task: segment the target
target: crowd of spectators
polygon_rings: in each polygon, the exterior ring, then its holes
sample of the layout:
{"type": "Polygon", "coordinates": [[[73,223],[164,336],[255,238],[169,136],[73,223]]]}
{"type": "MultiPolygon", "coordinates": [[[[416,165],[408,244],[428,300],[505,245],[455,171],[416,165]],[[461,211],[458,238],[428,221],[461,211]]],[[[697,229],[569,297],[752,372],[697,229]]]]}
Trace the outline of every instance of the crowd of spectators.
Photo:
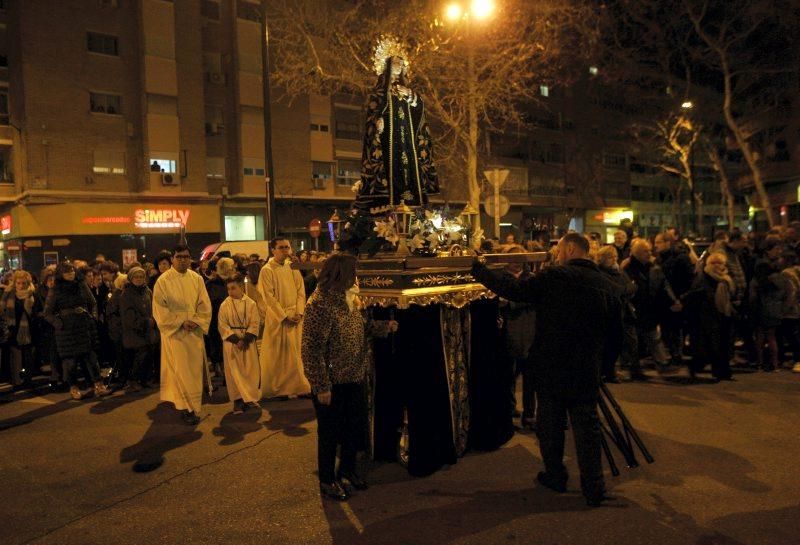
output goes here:
{"type": "MultiPolygon", "coordinates": [[[[76,400],[92,395],[103,396],[122,388],[136,392],[158,384],[160,377],[159,333],[152,317],[152,292],[157,278],[172,266],[172,253],[164,249],[151,262],[134,262],[122,267],[99,253],[91,263],[77,259],[46,267],[37,274],[22,270],[7,271],[0,278],[2,312],[0,316],[0,382],[9,382],[14,390],[22,390],[46,384],[54,391],[69,391],[76,400]]],[[[216,323],[220,307],[227,296],[226,280],[239,275],[243,276],[247,295],[259,304],[263,303],[257,289],[259,274],[267,260],[256,254],[221,254],[209,260],[192,262],[192,268],[203,276],[212,303],[213,323],[205,340],[207,353],[213,372],[222,377],[222,343],[216,323]]],[[[326,253],[302,250],[291,259],[303,262],[323,262],[327,257],[326,253]]],[[[319,269],[302,271],[308,295],[314,291],[319,269]]]]}
{"type": "MultiPolygon", "coordinates": [[[[649,238],[636,236],[629,224],[621,226],[610,243],[603,243],[600,233],[587,233],[593,260],[618,285],[623,304],[625,335],[622,352],[615,370],[605,370],[606,381],[647,381],[651,376],[644,371],[650,366],[662,375],[676,374],[685,367],[692,382],[698,380],[698,374],[710,369],[712,382],[734,379],[731,366],[769,372],[786,370],[800,371],[800,221],[785,227],[776,227],[767,232],[717,231],[710,243],[693,243],[671,228],[649,238]]],[[[543,251],[540,242],[530,241],[517,244],[510,235],[502,245],[497,240],[485,242],[487,251],[543,251]]]]}

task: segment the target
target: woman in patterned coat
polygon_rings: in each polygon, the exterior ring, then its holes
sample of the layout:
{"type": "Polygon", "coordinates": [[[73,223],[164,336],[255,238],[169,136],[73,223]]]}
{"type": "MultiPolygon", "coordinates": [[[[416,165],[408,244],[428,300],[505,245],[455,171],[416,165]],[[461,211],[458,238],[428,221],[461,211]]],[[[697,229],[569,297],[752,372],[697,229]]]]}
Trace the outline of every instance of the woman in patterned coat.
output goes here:
{"type": "Polygon", "coordinates": [[[367,334],[385,336],[397,330],[397,321],[370,321],[368,327],[357,296],[356,273],[356,258],[343,254],[336,254],[327,259],[319,275],[319,282],[306,307],[302,340],[302,356],[305,374],[312,388],[312,397],[318,423],[318,458],[320,489],[323,496],[342,501],[348,499],[351,488],[366,489],[367,484],[363,477],[356,473],[356,455],[359,450],[364,450],[368,419],[365,386],[367,371],[367,334]],[[336,450],[341,445],[339,471],[335,471],[336,450]]]}

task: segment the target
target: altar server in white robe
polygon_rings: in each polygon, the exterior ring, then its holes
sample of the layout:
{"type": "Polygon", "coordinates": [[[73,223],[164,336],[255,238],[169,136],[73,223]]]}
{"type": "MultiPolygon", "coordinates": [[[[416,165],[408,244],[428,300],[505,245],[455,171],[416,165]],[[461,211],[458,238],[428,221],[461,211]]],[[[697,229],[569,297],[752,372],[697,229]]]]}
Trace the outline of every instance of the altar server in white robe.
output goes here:
{"type": "Polygon", "coordinates": [[[211,318],[211,304],[202,277],[189,269],[191,258],[188,246],[178,245],[174,250],[171,268],[159,277],[154,287],[153,302],[153,315],[161,334],[161,400],[171,402],[181,411],[184,422],[195,426],[199,421],[203,388],[203,376],[205,365],[205,350],[203,336],[209,329],[211,318]]]}
{"type": "Polygon", "coordinates": [[[306,298],[303,280],[299,271],[291,269],[291,246],[289,240],[277,238],[270,241],[270,248],[273,255],[261,271],[258,282],[258,290],[266,305],[265,323],[260,355],[261,373],[261,393],[264,398],[310,394],[310,386],[304,374],[301,356],[302,320],[306,298]]]}
{"type": "Polygon", "coordinates": [[[218,327],[223,344],[224,369],[228,394],[233,404],[233,413],[238,414],[255,407],[260,397],[260,364],[256,344],[260,326],[260,316],[256,302],[244,293],[244,277],[237,275],[226,280],[226,285],[228,296],[223,302],[219,310],[218,327]]]}

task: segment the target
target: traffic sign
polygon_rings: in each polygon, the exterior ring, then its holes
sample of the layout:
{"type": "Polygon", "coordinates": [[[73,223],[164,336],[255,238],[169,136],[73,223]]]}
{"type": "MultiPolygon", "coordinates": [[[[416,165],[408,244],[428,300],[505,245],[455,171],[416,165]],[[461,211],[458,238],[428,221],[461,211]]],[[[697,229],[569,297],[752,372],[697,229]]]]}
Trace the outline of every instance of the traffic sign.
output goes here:
{"type": "Polygon", "coordinates": [[[315,218],[310,221],[308,228],[309,233],[312,238],[318,238],[321,233],[321,225],[322,223],[320,219],[315,218]]]}
{"type": "MultiPolygon", "coordinates": [[[[495,217],[496,208],[495,205],[495,195],[489,195],[484,202],[484,208],[486,213],[491,217],[495,217]]],[[[510,202],[508,198],[500,194],[499,199],[499,216],[501,217],[505,215],[509,212],[510,208],[510,202]]]]}

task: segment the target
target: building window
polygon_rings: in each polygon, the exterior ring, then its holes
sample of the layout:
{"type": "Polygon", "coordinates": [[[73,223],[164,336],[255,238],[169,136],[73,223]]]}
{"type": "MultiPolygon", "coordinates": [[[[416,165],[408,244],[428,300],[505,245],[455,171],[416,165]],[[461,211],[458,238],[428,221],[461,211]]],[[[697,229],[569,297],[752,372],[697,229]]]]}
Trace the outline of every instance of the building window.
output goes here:
{"type": "Polygon", "coordinates": [[[7,68],[8,66],[8,60],[7,55],[3,54],[0,54],[0,68],[7,68]]]}
{"type": "Polygon", "coordinates": [[[9,125],[10,121],[9,105],[8,98],[8,89],[3,89],[0,93],[0,125],[9,125]]]}
{"type": "Polygon", "coordinates": [[[313,132],[325,132],[325,133],[329,132],[329,126],[325,124],[310,123],[310,130],[313,132]]]}
{"type": "Polygon", "coordinates": [[[614,169],[622,170],[626,169],[627,165],[626,156],[622,154],[608,153],[603,153],[602,160],[602,165],[607,168],[614,169]]]}
{"type": "Polygon", "coordinates": [[[90,93],[90,111],[94,113],[102,113],[114,115],[119,115],[122,113],[121,108],[121,98],[119,95],[115,95],[99,93],[90,93]]]}
{"type": "Polygon", "coordinates": [[[205,105],[205,133],[207,136],[211,136],[224,134],[225,125],[224,122],[224,111],[222,106],[210,105],[205,105]]]}
{"type": "Polygon", "coordinates": [[[361,114],[360,110],[345,108],[335,108],[335,137],[340,139],[361,140],[361,114]]]}
{"type": "Polygon", "coordinates": [[[115,36],[96,33],[92,32],[87,32],[87,43],[88,51],[95,53],[106,55],[117,56],[119,55],[118,46],[118,38],[115,36]]]}
{"type": "Polygon", "coordinates": [[[544,85],[540,85],[540,95],[544,97],[549,97],[550,95],[550,91],[548,86],[544,85]]]}
{"type": "Polygon", "coordinates": [[[220,20],[220,4],[218,0],[203,0],[202,5],[202,13],[203,17],[213,20],[218,21],[220,20]]]}
{"type": "Polygon", "coordinates": [[[93,155],[93,172],[96,174],[104,174],[123,175],[126,173],[125,162],[125,153],[123,152],[94,150],[93,155]]]}
{"type": "Polygon", "coordinates": [[[238,18],[255,22],[261,22],[261,15],[258,6],[248,2],[242,0],[238,0],[237,5],[237,16],[238,18]]]}
{"type": "Polygon", "coordinates": [[[169,159],[157,157],[150,157],[150,168],[151,172],[157,172],[168,173],[173,174],[177,172],[177,161],[169,159]]]}
{"type": "Polygon", "coordinates": [[[203,65],[207,80],[214,84],[221,85],[225,85],[225,76],[222,67],[222,54],[218,52],[203,52],[203,65]]]}
{"type": "Polygon", "coordinates": [[[313,187],[316,189],[325,189],[325,183],[332,178],[333,167],[333,163],[313,161],[312,164],[312,177],[313,187]]]}
{"type": "Polygon", "coordinates": [[[554,164],[564,164],[564,150],[563,145],[555,143],[549,145],[547,150],[546,157],[546,162],[554,164]]]}
{"type": "Polygon", "coordinates": [[[257,167],[243,167],[243,174],[246,176],[256,176],[265,177],[265,169],[257,167]]]}
{"type": "Polygon", "coordinates": [[[257,240],[259,232],[257,218],[255,215],[234,215],[230,216],[226,215],[224,218],[225,228],[225,236],[226,240],[234,240],[238,241],[251,240],[257,240]]]}
{"type": "Polygon", "coordinates": [[[360,180],[361,170],[361,163],[359,160],[349,159],[339,159],[337,166],[337,171],[336,184],[340,186],[352,186],[356,181],[360,180]]]}
{"type": "Polygon", "coordinates": [[[225,157],[206,157],[206,174],[207,178],[221,179],[225,178],[225,157]]]}

